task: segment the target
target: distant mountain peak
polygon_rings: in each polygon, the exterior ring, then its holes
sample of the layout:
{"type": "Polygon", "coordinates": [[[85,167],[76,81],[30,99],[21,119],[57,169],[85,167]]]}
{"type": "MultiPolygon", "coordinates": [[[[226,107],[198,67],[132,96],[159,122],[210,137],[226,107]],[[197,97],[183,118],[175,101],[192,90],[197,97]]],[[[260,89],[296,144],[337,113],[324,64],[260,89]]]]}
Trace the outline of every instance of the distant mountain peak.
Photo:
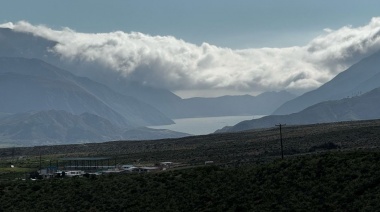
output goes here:
{"type": "Polygon", "coordinates": [[[380,86],[380,50],[369,57],[365,58],[339,74],[330,81],[315,90],[306,93],[281,105],[273,114],[278,115],[289,114],[300,111],[316,103],[329,100],[336,100],[367,92],[380,86]]]}

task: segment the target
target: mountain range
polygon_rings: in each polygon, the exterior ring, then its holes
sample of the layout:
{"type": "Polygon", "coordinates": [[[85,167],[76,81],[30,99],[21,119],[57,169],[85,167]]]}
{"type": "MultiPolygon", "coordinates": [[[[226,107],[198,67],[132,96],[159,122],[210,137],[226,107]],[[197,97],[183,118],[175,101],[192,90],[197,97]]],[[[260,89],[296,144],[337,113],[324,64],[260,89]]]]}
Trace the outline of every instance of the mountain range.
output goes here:
{"type": "Polygon", "coordinates": [[[35,59],[15,58],[3,58],[0,58],[0,98],[0,111],[7,113],[17,113],[31,111],[49,110],[53,109],[60,110],[64,110],[74,114],[79,114],[87,112],[109,119],[114,124],[125,127],[169,124],[174,123],[159,111],[153,107],[132,97],[125,96],[116,92],[101,84],[84,77],[78,77],[64,70],[55,67],[40,60],[35,59]]]}
{"type": "Polygon", "coordinates": [[[206,117],[230,116],[243,115],[262,115],[271,114],[278,106],[287,101],[296,97],[295,95],[285,91],[278,92],[266,92],[256,96],[247,95],[233,96],[225,96],[209,98],[196,97],[192,98],[184,99],[172,105],[170,112],[166,108],[162,108],[163,113],[169,114],[169,117],[176,118],[206,117]]]}
{"type": "Polygon", "coordinates": [[[231,127],[226,127],[217,131],[217,133],[226,132],[234,132],[262,128],[270,128],[280,123],[290,125],[299,125],[334,122],[346,121],[361,120],[380,119],[380,87],[373,90],[362,95],[338,100],[332,100],[319,103],[309,107],[297,113],[286,115],[271,115],[259,119],[244,121],[237,124],[231,127]]]}
{"type": "Polygon", "coordinates": [[[166,89],[147,86],[139,82],[124,79],[118,75],[113,75],[114,71],[109,70],[105,67],[90,63],[78,60],[65,60],[51,51],[57,43],[28,33],[14,31],[6,28],[0,28],[0,57],[10,57],[31,58],[38,59],[64,70],[66,70],[77,76],[80,76],[102,84],[115,91],[125,96],[132,97],[155,108],[171,119],[182,118],[234,115],[266,115],[271,113],[279,106],[287,101],[296,97],[295,95],[284,91],[280,92],[271,92],[257,96],[227,96],[212,98],[194,98],[184,99],[176,95],[172,92],[166,89]],[[270,102],[270,107],[264,102],[270,102]]]}
{"type": "Polygon", "coordinates": [[[180,137],[189,135],[171,131],[150,129],[145,126],[164,125],[173,124],[172,119],[181,118],[244,115],[259,115],[272,113],[278,106],[296,96],[285,91],[279,92],[270,92],[255,96],[246,95],[242,96],[226,96],[211,98],[194,98],[184,99],[165,89],[150,87],[138,82],[126,80],[105,67],[99,65],[78,60],[65,60],[52,51],[57,42],[33,35],[29,33],[17,32],[10,29],[0,28],[0,136],[2,143],[6,142],[10,145],[23,145],[56,144],[86,142],[98,142],[119,139],[154,139],[180,137]]]}
{"type": "Polygon", "coordinates": [[[362,94],[380,86],[380,51],[358,62],[339,74],[331,80],[315,90],[308,92],[281,105],[273,114],[278,115],[288,114],[298,112],[310,106],[323,101],[334,100],[350,97],[362,94]]]}
{"type": "Polygon", "coordinates": [[[357,120],[380,119],[380,52],[378,52],[362,60],[337,76],[316,90],[306,93],[301,96],[287,102],[283,105],[271,115],[259,119],[244,121],[239,123],[231,127],[226,127],[217,131],[218,133],[225,132],[233,132],[253,129],[274,127],[278,123],[293,125],[297,125],[319,123],[333,122],[357,120]],[[291,113],[286,115],[280,115],[284,113],[291,113]],[[329,100],[331,99],[339,99],[337,100],[329,100]],[[302,111],[294,112],[298,110],[302,111]]]}

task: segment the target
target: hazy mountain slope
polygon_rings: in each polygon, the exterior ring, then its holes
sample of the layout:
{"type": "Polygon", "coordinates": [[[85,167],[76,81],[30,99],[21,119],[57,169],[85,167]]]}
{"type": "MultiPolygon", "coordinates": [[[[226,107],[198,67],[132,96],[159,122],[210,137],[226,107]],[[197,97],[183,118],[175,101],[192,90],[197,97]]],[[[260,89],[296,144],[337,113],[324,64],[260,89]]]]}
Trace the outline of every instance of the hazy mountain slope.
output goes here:
{"type": "Polygon", "coordinates": [[[106,117],[114,123],[121,126],[133,125],[133,124],[114,111],[96,98],[76,85],[66,81],[56,80],[51,80],[33,76],[23,75],[12,73],[7,73],[3,74],[0,74],[0,111],[7,113],[17,113],[38,110],[52,110],[50,109],[64,110],[74,114],[78,114],[86,112],[93,113],[105,118],[106,117]]]}
{"type": "Polygon", "coordinates": [[[52,144],[71,144],[87,142],[103,142],[113,140],[139,140],[169,138],[175,138],[188,136],[188,134],[165,130],[158,130],[146,128],[126,129],[121,128],[113,124],[106,119],[99,116],[88,113],[83,113],[79,115],[75,115],[63,110],[47,110],[44,111],[21,113],[6,116],[0,119],[0,146],[6,145],[11,146],[51,145],[52,144]]]}
{"type": "Polygon", "coordinates": [[[98,65],[75,60],[62,60],[59,56],[48,50],[53,48],[56,42],[47,40],[43,38],[34,36],[31,34],[13,31],[12,29],[0,28],[0,57],[13,57],[36,58],[44,61],[58,67],[69,71],[78,76],[85,76],[97,82],[99,82],[124,95],[133,97],[150,105],[160,110],[165,114],[170,114],[173,108],[172,106],[182,99],[168,90],[164,89],[149,87],[133,81],[120,80],[120,77],[113,76],[113,71],[109,70],[107,74],[107,68],[98,65]]]}
{"type": "Polygon", "coordinates": [[[330,81],[315,90],[306,93],[294,99],[287,102],[277,109],[273,114],[275,115],[288,114],[300,111],[316,103],[328,100],[335,100],[353,96],[370,91],[371,90],[380,86],[380,51],[355,64],[343,72],[342,72],[330,81]]]}
{"type": "Polygon", "coordinates": [[[147,86],[142,85],[138,83],[133,82],[117,81],[119,82],[109,83],[111,88],[127,96],[131,96],[139,100],[147,103],[150,105],[152,105],[165,115],[170,118],[177,118],[176,114],[180,114],[183,112],[183,108],[180,107],[182,100],[182,98],[178,96],[166,89],[154,88],[147,86]]]}
{"type": "Polygon", "coordinates": [[[87,78],[81,77],[74,80],[83,88],[101,100],[110,107],[114,110],[121,114],[127,119],[132,121],[136,124],[142,126],[146,126],[171,124],[175,123],[171,119],[166,116],[160,111],[154,107],[136,98],[118,93],[104,85],[93,81],[87,78]]]}
{"type": "Polygon", "coordinates": [[[251,129],[273,127],[279,123],[291,125],[296,125],[331,122],[346,121],[355,120],[380,119],[380,88],[377,88],[360,96],[338,100],[333,100],[319,103],[307,108],[300,112],[287,115],[271,115],[259,119],[240,122],[234,126],[224,128],[217,132],[228,132],[241,131],[251,129]]]}
{"type": "Polygon", "coordinates": [[[78,77],[68,72],[36,59],[12,58],[3,58],[0,58],[0,72],[3,76],[0,86],[2,89],[0,99],[3,95],[9,101],[0,103],[0,111],[13,113],[22,112],[33,110],[39,110],[54,109],[65,110],[75,114],[79,114],[85,112],[89,112],[104,117],[121,126],[132,125],[136,125],[143,126],[150,125],[169,124],[173,122],[156,109],[134,98],[122,95],[103,85],[83,77],[78,77]],[[24,102],[28,104],[21,104],[17,101],[24,102]],[[11,105],[17,105],[15,108],[11,105]]]}
{"type": "MultiPolygon", "coordinates": [[[[56,42],[52,41],[26,33],[16,32],[10,29],[6,28],[0,28],[0,57],[19,57],[32,58],[36,58],[52,60],[55,56],[47,50],[56,45],[56,42]]],[[[57,60],[60,58],[56,58],[57,60]]]]}
{"type": "Polygon", "coordinates": [[[31,145],[54,144],[65,143],[92,142],[120,139],[120,134],[121,130],[113,125],[107,120],[98,116],[87,113],[79,115],[74,115],[65,111],[49,110],[51,111],[32,112],[13,115],[2,119],[0,119],[0,136],[3,140],[7,140],[19,145],[31,145]]]}

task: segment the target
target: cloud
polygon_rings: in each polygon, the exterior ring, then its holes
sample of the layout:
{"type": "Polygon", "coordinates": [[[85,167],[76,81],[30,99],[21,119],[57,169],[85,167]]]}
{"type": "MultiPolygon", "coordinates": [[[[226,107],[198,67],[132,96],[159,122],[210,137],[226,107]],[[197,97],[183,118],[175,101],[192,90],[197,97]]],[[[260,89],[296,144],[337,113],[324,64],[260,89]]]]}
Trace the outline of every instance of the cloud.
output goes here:
{"type": "Polygon", "coordinates": [[[163,87],[172,90],[185,90],[200,89],[209,90],[213,89],[230,90],[245,92],[258,92],[272,90],[286,90],[302,92],[316,88],[331,79],[339,73],[364,57],[380,50],[380,18],[373,18],[367,25],[359,27],[345,26],[337,30],[329,29],[321,30],[321,35],[310,41],[307,45],[284,48],[273,48],[243,49],[237,50],[219,47],[206,43],[199,45],[189,43],[171,36],[152,36],[136,32],[127,33],[119,31],[115,32],[90,34],[77,32],[67,28],[55,30],[43,25],[32,25],[27,22],[7,23],[0,25],[0,27],[7,27],[20,32],[27,32],[59,43],[50,50],[65,60],[79,62],[100,64],[118,75],[127,79],[158,87],[163,87]]]}

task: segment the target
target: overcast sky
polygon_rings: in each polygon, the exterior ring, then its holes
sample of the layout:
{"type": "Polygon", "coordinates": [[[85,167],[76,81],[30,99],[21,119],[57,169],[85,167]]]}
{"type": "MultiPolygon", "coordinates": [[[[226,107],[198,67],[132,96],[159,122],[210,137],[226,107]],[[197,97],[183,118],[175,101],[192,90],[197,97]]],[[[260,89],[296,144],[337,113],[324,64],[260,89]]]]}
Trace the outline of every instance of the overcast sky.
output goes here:
{"type": "Polygon", "coordinates": [[[101,53],[107,52],[111,58],[99,58],[103,64],[127,77],[149,84],[170,89],[184,96],[207,95],[219,95],[218,91],[226,93],[258,93],[266,91],[287,89],[296,92],[303,92],[318,87],[359,59],[378,50],[379,42],[376,35],[380,26],[380,20],[371,18],[380,16],[380,1],[364,0],[360,1],[340,0],[329,1],[281,0],[236,0],[232,1],[222,0],[195,0],[191,1],[169,0],[152,1],[140,0],[136,1],[122,0],[105,1],[97,0],[65,1],[51,0],[10,0],[1,2],[0,13],[0,23],[12,22],[19,31],[27,31],[61,42],[62,46],[58,46],[55,50],[66,58],[81,57],[88,61],[98,58],[91,48],[94,44],[89,41],[95,38],[105,41],[96,48],[101,53]],[[116,47],[125,48],[127,44],[135,49],[112,51],[116,47]],[[363,40],[371,40],[371,46],[362,46],[363,40]],[[122,31],[117,34],[109,32],[122,31]],[[109,50],[110,42],[113,46],[109,50]]]}
{"type": "Polygon", "coordinates": [[[304,45],[317,35],[321,34],[324,28],[330,28],[335,29],[347,25],[359,26],[365,24],[373,17],[379,16],[380,1],[372,0],[324,0],[316,1],[294,0],[200,0],[185,1],[179,0],[114,0],[110,1],[98,0],[82,0],[78,1],[70,0],[3,0],[0,9],[0,22],[16,22],[22,20],[35,24],[44,24],[53,28],[67,27],[82,32],[107,32],[121,30],[127,32],[135,31],[152,35],[171,35],[191,43],[200,44],[204,42],[219,46],[234,48],[265,47],[281,47],[297,45],[304,45]]]}

